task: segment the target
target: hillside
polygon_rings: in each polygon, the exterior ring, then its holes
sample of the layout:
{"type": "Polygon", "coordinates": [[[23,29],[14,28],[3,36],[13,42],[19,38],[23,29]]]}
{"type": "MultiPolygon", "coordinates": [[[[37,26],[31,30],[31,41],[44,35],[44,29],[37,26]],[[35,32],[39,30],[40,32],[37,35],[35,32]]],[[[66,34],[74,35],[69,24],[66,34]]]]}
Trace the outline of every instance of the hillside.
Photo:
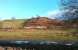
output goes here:
{"type": "Polygon", "coordinates": [[[13,19],[9,20],[4,20],[0,22],[1,24],[0,23],[1,27],[2,28],[11,28],[15,29],[24,28],[47,28],[45,29],[52,28],[58,26],[63,26],[63,22],[58,20],[52,19],[45,17],[36,17],[38,18],[25,19],[17,19],[11,20],[13,19]]]}
{"type": "MultiPolygon", "coordinates": [[[[45,27],[48,22],[47,23],[45,21],[48,21],[48,19],[45,20],[45,18],[42,19],[41,17],[40,19],[36,20],[36,17],[35,20],[34,19],[26,20],[26,19],[16,19],[16,20],[4,20],[4,21],[0,21],[1,24],[0,25],[0,27],[5,29],[0,29],[0,40],[6,40],[7,39],[7,40],[77,40],[78,37],[77,36],[73,36],[73,34],[71,34],[71,30],[73,31],[74,29],[64,29],[62,30],[62,29],[54,29],[53,27],[52,29],[32,29],[31,27],[30,29],[17,29],[22,27],[22,24],[24,24],[25,23],[25,25],[27,27],[27,25],[30,25],[28,26],[29,28],[30,26],[38,26],[38,28],[41,28],[39,26],[44,26],[45,25],[45,27]],[[36,21],[34,23],[32,21],[36,21]],[[25,23],[25,22],[28,22],[28,23],[25,23]],[[33,25],[30,24],[33,23],[33,25]],[[41,24],[41,25],[38,25],[38,24],[41,24]],[[37,24],[35,25],[35,23],[37,24]],[[37,22],[39,22],[37,23],[37,22]],[[30,23],[28,24],[28,23],[30,23]],[[43,21],[44,21],[44,22],[43,21]],[[45,22],[45,23],[44,22],[45,22]],[[26,24],[27,24],[27,25],[26,24]],[[9,28],[9,29],[8,29],[9,28]]],[[[58,20],[57,23],[58,23],[58,25],[56,23],[52,23],[52,25],[49,25],[49,26],[53,26],[54,27],[54,26],[59,26],[58,20]],[[56,24],[56,25],[55,25],[56,24]]],[[[55,20],[52,20],[52,22],[55,22],[55,20]]],[[[51,19],[50,20],[51,20],[51,19]]],[[[60,25],[61,26],[61,25],[60,25]]],[[[36,28],[36,27],[35,27],[36,28]]],[[[57,28],[57,27],[56,28],[57,28]]]]}
{"type": "Polygon", "coordinates": [[[6,20],[0,21],[1,25],[0,23],[1,27],[0,28],[6,28],[10,27],[14,28],[18,28],[22,27],[22,23],[27,19],[17,19],[13,20],[6,20]]]}
{"type": "Polygon", "coordinates": [[[24,28],[32,28],[45,29],[51,29],[49,28],[53,29],[55,27],[63,26],[63,21],[58,20],[54,19],[52,19],[45,17],[36,17],[38,18],[34,18],[28,19],[28,20],[24,22],[24,28]]]}

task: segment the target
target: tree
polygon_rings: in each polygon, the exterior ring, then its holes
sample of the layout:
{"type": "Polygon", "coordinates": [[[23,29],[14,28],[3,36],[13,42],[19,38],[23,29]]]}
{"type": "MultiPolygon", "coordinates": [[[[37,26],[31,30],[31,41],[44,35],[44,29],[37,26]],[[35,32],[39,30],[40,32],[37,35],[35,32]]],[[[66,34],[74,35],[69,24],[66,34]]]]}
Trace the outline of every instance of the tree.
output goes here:
{"type": "Polygon", "coordinates": [[[14,17],[12,17],[11,20],[13,20],[13,21],[17,19],[14,17]]]}
{"type": "Polygon", "coordinates": [[[60,10],[64,10],[64,11],[68,10],[68,11],[63,13],[62,16],[64,19],[65,23],[69,25],[70,27],[71,25],[71,29],[73,26],[74,30],[70,32],[73,34],[71,35],[78,36],[77,33],[78,35],[78,0],[61,0],[61,4],[63,8],[60,10]]]}
{"type": "Polygon", "coordinates": [[[67,9],[68,11],[63,13],[62,15],[63,17],[66,22],[66,23],[73,24],[78,24],[78,0],[61,0],[61,4],[63,8],[62,10],[66,11],[67,9]]]}

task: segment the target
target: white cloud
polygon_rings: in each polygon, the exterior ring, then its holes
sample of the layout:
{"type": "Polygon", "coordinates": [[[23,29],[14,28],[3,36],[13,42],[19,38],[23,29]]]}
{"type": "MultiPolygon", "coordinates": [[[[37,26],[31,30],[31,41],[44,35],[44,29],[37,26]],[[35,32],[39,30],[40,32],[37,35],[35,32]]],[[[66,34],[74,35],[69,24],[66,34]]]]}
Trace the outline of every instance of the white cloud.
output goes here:
{"type": "Polygon", "coordinates": [[[68,10],[63,10],[55,9],[57,10],[49,11],[46,13],[48,17],[53,18],[55,18],[62,15],[64,13],[70,11],[67,9],[68,10]]]}
{"type": "Polygon", "coordinates": [[[46,13],[48,17],[55,18],[58,14],[58,17],[61,13],[60,10],[56,9],[58,10],[49,11],[46,13]]]}

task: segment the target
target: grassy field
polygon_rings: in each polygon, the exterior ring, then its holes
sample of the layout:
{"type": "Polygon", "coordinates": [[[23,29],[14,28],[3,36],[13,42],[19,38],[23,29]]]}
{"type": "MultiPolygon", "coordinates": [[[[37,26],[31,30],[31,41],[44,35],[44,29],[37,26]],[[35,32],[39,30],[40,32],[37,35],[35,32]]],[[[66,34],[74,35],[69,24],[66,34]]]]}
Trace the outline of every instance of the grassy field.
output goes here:
{"type": "Polygon", "coordinates": [[[39,30],[33,29],[24,29],[22,30],[16,30],[10,31],[12,30],[7,31],[3,32],[5,31],[0,31],[0,39],[3,40],[77,40],[77,37],[73,36],[71,34],[67,34],[70,33],[70,31],[64,30],[53,30],[55,29],[51,30],[46,30],[48,29],[44,30],[41,30],[37,29],[39,30]]]}
{"type": "MultiPolygon", "coordinates": [[[[9,30],[5,31],[7,30],[4,31],[0,30],[0,40],[77,40],[78,37],[76,36],[72,36],[72,34],[70,32],[74,31],[72,30],[74,29],[70,30],[72,29],[61,30],[57,29],[59,30],[55,29],[48,30],[50,29],[43,30],[41,29],[12,29],[14,30],[9,30]]],[[[21,25],[24,21],[24,19],[18,19],[14,20],[8,20],[0,21],[0,28],[4,25],[4,26],[9,25],[10,25],[16,28],[22,27],[21,26],[21,25]],[[6,22],[10,22],[7,24],[5,24],[6,22]],[[13,25],[13,24],[14,24],[15,25],[13,25]]]]}

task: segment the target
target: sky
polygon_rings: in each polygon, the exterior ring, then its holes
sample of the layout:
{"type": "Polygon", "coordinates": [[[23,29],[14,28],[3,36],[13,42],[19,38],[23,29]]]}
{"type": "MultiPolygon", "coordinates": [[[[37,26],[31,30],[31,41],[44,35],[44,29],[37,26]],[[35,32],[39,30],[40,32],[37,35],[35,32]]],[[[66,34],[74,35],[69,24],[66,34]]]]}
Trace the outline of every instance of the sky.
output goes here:
{"type": "MultiPolygon", "coordinates": [[[[36,15],[43,16],[47,16],[47,17],[52,14],[56,14],[57,10],[58,12],[59,4],[59,0],[0,0],[0,19],[11,19],[13,17],[21,19],[25,18],[23,19],[28,18],[35,17],[36,15]]],[[[53,17],[52,16],[52,18],[53,18],[53,17]]]]}

